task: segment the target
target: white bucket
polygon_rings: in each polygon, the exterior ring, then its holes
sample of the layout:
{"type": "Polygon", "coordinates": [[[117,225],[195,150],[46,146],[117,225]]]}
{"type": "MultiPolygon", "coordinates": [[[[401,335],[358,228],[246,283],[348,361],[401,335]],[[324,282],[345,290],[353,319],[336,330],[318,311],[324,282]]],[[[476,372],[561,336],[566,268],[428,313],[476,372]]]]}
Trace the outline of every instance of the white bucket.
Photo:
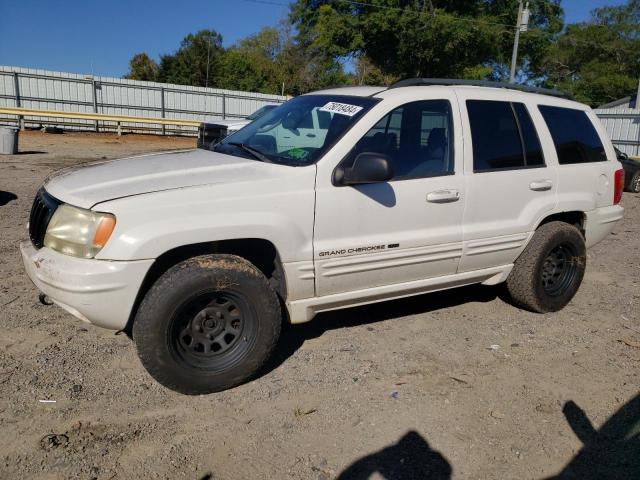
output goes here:
{"type": "Polygon", "coordinates": [[[19,134],[18,129],[14,128],[0,128],[0,154],[18,154],[18,138],[19,134]]]}

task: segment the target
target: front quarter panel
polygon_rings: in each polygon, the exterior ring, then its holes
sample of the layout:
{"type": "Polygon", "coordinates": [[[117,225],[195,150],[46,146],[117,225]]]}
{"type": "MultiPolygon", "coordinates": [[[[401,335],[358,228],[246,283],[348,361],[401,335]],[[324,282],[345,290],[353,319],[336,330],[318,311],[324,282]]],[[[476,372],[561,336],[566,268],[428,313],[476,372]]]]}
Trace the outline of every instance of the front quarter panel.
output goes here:
{"type": "Polygon", "coordinates": [[[264,179],[183,188],[128,197],[97,204],[93,210],[113,213],[117,220],[115,229],[110,240],[96,258],[114,260],[153,259],[174,248],[197,243],[244,238],[258,238],[268,240],[275,245],[283,262],[292,262],[312,259],[315,166],[294,168],[274,165],[275,175],[265,175],[264,179]]]}

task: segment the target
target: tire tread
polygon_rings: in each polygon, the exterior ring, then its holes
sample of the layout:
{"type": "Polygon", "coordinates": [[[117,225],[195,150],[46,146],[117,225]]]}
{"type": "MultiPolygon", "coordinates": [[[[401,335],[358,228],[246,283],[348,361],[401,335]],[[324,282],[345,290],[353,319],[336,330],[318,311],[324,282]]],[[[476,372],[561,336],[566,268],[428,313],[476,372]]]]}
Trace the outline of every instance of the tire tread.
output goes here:
{"type": "Polygon", "coordinates": [[[511,298],[519,307],[539,313],[545,313],[557,310],[544,302],[537,293],[536,284],[538,280],[537,272],[541,261],[541,257],[547,253],[548,247],[555,237],[569,233],[573,236],[578,236],[583,245],[582,233],[575,226],[559,221],[553,221],[542,225],[537,229],[529,243],[514,264],[513,268],[506,282],[507,289],[511,298]]]}
{"type": "MultiPolygon", "coordinates": [[[[270,357],[279,339],[282,324],[280,304],[276,294],[264,274],[248,261],[241,257],[225,254],[195,256],[175,265],[165,272],[150,289],[141,303],[134,321],[132,332],[138,355],[143,365],[154,378],[168,388],[186,394],[199,394],[221,391],[238,385],[248,380],[261,370],[270,357]],[[185,281],[185,276],[203,273],[215,276],[217,272],[234,271],[250,276],[259,283],[260,289],[264,294],[264,298],[259,299],[265,310],[257,312],[267,320],[260,323],[260,328],[264,329],[259,355],[246,359],[242,369],[232,374],[221,375],[209,386],[193,377],[176,374],[176,370],[171,366],[160,361],[158,339],[148,333],[158,328],[157,317],[151,314],[154,310],[154,306],[160,305],[167,293],[185,281]]],[[[226,280],[221,276],[219,288],[223,287],[226,280]]]]}

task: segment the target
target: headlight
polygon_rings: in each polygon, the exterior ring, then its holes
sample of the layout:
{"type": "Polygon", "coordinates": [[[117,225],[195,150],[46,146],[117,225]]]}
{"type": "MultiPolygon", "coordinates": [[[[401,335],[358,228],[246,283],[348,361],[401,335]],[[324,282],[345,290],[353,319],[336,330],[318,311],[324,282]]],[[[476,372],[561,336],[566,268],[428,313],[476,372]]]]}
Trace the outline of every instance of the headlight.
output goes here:
{"type": "Polygon", "coordinates": [[[101,213],[62,204],[56,210],[49,223],[44,240],[44,246],[68,255],[84,258],[93,258],[104,246],[113,232],[116,222],[115,216],[107,213],[101,213]]]}

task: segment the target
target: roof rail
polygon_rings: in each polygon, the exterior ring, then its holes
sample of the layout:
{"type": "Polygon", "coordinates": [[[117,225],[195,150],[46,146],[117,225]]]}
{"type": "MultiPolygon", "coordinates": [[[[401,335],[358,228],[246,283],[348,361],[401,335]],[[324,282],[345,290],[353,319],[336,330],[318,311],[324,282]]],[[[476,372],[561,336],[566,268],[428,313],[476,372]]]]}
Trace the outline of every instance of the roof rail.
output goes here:
{"type": "Polygon", "coordinates": [[[509,83],[478,80],[456,79],[424,78],[416,78],[414,79],[407,79],[396,82],[389,87],[391,89],[412,86],[432,86],[436,85],[443,86],[473,86],[497,88],[502,88],[557,97],[568,99],[572,99],[571,95],[562,91],[509,83]]]}

